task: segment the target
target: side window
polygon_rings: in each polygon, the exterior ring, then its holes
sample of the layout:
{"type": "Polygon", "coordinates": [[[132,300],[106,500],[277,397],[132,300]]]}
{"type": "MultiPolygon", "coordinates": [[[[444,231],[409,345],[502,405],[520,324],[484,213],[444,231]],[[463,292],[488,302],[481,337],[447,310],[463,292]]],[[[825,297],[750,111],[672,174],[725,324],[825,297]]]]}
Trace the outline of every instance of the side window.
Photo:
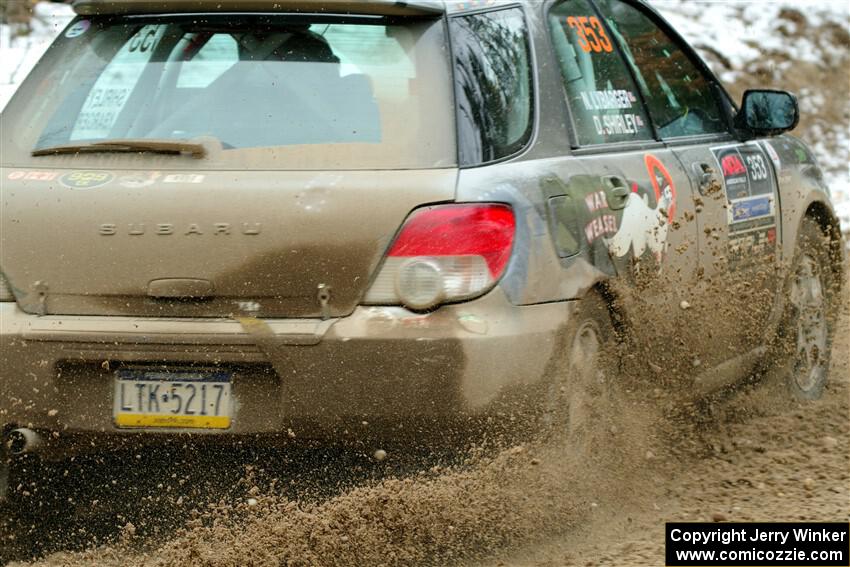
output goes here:
{"type": "Polygon", "coordinates": [[[506,157],[522,149],[530,138],[532,127],[532,79],[527,31],[522,9],[509,9],[454,18],[450,21],[456,79],[457,114],[460,161],[461,165],[474,165],[506,157]]]}
{"type": "Polygon", "coordinates": [[[588,0],[568,0],[555,6],[550,12],[548,17],[553,43],[574,122],[577,140],[580,146],[632,141],[653,140],[653,134],[642,105],[638,91],[626,66],[588,0]]]}
{"type": "Polygon", "coordinates": [[[605,14],[609,28],[621,44],[624,54],[634,70],[646,99],[650,114],[662,138],[668,138],[724,132],[726,128],[721,109],[707,78],[674,41],[648,17],[636,8],[619,0],[599,0],[598,4],[605,14]]]}

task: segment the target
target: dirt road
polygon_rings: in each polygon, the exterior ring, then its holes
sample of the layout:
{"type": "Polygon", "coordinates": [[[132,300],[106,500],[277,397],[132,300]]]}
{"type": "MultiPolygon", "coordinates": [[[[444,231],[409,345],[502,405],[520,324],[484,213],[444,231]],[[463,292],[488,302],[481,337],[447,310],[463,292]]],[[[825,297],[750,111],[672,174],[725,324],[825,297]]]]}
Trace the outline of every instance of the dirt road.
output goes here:
{"type": "Polygon", "coordinates": [[[647,484],[634,484],[637,497],[624,506],[612,499],[593,508],[584,521],[565,534],[538,545],[533,545],[480,565],[522,567],[581,566],[652,566],[664,564],[664,521],[850,521],[850,331],[848,324],[850,305],[845,305],[833,353],[830,389],[821,401],[794,406],[776,403],[776,392],[768,387],[757,388],[720,403],[702,417],[707,420],[675,435],[667,435],[674,443],[662,458],[647,459],[645,465],[647,484]]]}
{"type": "Polygon", "coordinates": [[[50,538],[51,554],[33,565],[175,566],[358,565],[459,565],[464,567],[593,565],[630,566],[663,565],[663,526],[665,521],[850,520],[850,306],[844,306],[833,357],[832,382],[823,400],[803,405],[776,402],[783,398],[770,384],[746,389],[713,402],[681,407],[659,393],[621,413],[605,443],[591,457],[577,461],[561,440],[512,446],[500,451],[473,451],[466,462],[443,468],[437,461],[391,452],[379,463],[365,454],[321,453],[303,461],[295,456],[272,476],[254,467],[240,478],[221,483],[203,498],[179,495],[185,479],[179,465],[161,464],[169,474],[150,474],[157,482],[142,485],[132,480],[106,499],[98,529],[88,520],[51,528],[35,526],[35,534],[50,538]],[[111,511],[128,498],[142,503],[119,513],[111,511]],[[60,551],[83,545],[94,546],[84,551],[60,551]]]}

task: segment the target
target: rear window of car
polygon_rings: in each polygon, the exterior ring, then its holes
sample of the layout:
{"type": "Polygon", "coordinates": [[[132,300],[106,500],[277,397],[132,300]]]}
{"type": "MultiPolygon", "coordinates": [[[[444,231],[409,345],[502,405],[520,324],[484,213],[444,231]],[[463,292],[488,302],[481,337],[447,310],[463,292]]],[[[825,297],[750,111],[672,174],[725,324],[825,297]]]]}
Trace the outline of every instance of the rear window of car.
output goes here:
{"type": "Polygon", "coordinates": [[[121,139],[200,140],[221,148],[211,159],[224,165],[244,161],[246,151],[268,167],[302,169],[427,168],[453,166],[456,162],[451,82],[441,23],[433,20],[394,24],[380,18],[338,19],[259,15],[215,16],[192,15],[93,20],[77,20],[41,62],[42,76],[36,96],[22,92],[10,114],[20,117],[13,142],[26,152],[61,145],[121,139]]]}
{"type": "Polygon", "coordinates": [[[533,125],[533,85],[530,54],[526,23],[522,8],[513,8],[451,18],[451,33],[454,53],[460,162],[465,166],[474,166],[508,157],[519,152],[526,146],[531,136],[533,125]]]}

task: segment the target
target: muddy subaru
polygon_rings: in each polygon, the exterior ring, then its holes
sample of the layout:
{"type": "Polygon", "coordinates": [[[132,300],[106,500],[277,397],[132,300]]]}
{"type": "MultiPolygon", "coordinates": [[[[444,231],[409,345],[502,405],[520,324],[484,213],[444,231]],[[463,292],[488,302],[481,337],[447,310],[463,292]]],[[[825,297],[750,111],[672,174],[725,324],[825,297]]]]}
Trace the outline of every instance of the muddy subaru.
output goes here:
{"type": "Polygon", "coordinates": [[[788,390],[798,398],[817,398],[825,386],[843,248],[829,193],[810,149],[789,134],[799,119],[796,99],[783,91],[749,90],[738,107],[692,49],[648,5],[634,0],[496,1],[204,1],[78,0],[75,19],[52,45],[2,114],[2,248],[0,256],[0,411],[3,493],[16,494],[22,485],[12,480],[25,453],[50,461],[126,443],[152,447],[180,438],[211,442],[268,439],[331,439],[372,435],[406,438],[483,421],[511,426],[515,408],[533,406],[550,415],[564,404],[573,427],[588,399],[617,380],[598,371],[599,354],[613,342],[645,349],[621,364],[649,364],[660,386],[709,391],[766,366],[781,368],[788,390]]]}

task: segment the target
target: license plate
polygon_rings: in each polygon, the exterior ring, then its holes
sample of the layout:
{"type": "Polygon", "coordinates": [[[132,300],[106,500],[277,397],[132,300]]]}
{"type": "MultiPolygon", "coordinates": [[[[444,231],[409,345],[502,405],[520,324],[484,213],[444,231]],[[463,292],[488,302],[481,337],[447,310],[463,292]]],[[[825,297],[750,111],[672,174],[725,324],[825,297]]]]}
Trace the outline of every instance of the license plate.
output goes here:
{"type": "Polygon", "coordinates": [[[232,419],[232,399],[231,395],[232,377],[230,372],[211,370],[191,370],[121,369],[114,374],[114,421],[117,426],[123,428],[229,429],[232,419]]]}

